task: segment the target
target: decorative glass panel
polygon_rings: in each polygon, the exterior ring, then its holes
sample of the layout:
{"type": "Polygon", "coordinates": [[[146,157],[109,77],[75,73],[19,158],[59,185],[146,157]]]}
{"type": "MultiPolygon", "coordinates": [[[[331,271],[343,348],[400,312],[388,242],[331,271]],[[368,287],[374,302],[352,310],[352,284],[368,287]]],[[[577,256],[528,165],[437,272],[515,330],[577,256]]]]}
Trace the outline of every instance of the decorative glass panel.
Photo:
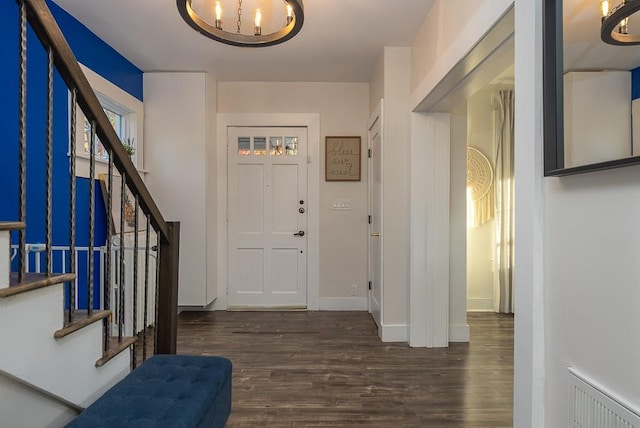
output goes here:
{"type": "Polygon", "coordinates": [[[89,155],[90,153],[90,149],[91,129],[91,125],[88,120],[85,119],[84,124],[84,150],[85,154],[89,155]]]}
{"type": "MultiPolygon", "coordinates": [[[[108,153],[96,135],[95,153],[94,153],[96,160],[108,161],[109,157],[108,153]]],[[[89,121],[85,120],[84,127],[84,151],[86,155],[90,156],[91,125],[89,121]]]]}
{"type": "Polygon", "coordinates": [[[282,155],[283,153],[283,146],[282,137],[270,137],[270,144],[269,155],[276,156],[282,155]]]}
{"type": "MultiPolygon", "coordinates": [[[[104,108],[104,111],[119,138],[122,140],[124,136],[123,133],[123,116],[111,110],[104,108]]],[[[96,135],[95,153],[94,154],[96,159],[104,161],[108,161],[110,156],[96,135]]],[[[90,153],[91,125],[89,121],[85,119],[84,124],[84,151],[88,156],[90,153]]],[[[132,142],[128,143],[132,145],[132,142]]]]}
{"type": "Polygon", "coordinates": [[[254,137],[254,155],[264,156],[267,154],[266,147],[266,137],[254,137]]]}
{"type": "Polygon", "coordinates": [[[243,156],[247,156],[251,155],[251,142],[250,137],[238,137],[238,155],[243,156]]]}
{"type": "Polygon", "coordinates": [[[298,152],[298,138],[296,137],[285,137],[285,147],[286,155],[289,156],[297,156],[298,152]]]}
{"type": "Polygon", "coordinates": [[[111,110],[105,108],[104,111],[105,112],[117,135],[121,138],[122,138],[122,116],[119,114],[111,110]]]}

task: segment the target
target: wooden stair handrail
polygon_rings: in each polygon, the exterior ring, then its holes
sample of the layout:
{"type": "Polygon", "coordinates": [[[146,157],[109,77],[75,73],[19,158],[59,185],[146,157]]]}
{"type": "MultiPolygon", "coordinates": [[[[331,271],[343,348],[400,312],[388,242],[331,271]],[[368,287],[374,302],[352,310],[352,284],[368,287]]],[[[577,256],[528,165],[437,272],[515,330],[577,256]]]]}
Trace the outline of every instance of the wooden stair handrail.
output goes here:
{"type": "Polygon", "coordinates": [[[103,110],[98,98],[89,83],[56,21],[44,0],[17,0],[19,4],[24,3],[28,22],[43,46],[47,49],[51,49],[54,65],[70,90],[75,90],[78,104],[89,121],[95,124],[96,135],[109,152],[115,166],[119,172],[126,175],[126,184],[134,196],[138,196],[140,208],[149,218],[150,223],[159,235],[160,261],[163,265],[158,271],[157,332],[156,353],[175,353],[177,340],[177,309],[180,229],[178,221],[169,223],[165,220],[103,110]]]}
{"type": "Polygon", "coordinates": [[[170,234],[167,224],[160,211],[122,144],[103,110],[99,101],[78,63],[60,28],[51,13],[44,0],[24,0],[27,7],[27,16],[30,24],[42,44],[53,51],[54,63],[59,73],[70,89],[76,89],[77,95],[77,102],[90,122],[96,122],[96,133],[101,142],[111,153],[115,165],[118,170],[125,173],[128,186],[134,195],[138,193],[142,210],[150,216],[152,225],[158,230],[164,243],[170,243],[170,234]]]}

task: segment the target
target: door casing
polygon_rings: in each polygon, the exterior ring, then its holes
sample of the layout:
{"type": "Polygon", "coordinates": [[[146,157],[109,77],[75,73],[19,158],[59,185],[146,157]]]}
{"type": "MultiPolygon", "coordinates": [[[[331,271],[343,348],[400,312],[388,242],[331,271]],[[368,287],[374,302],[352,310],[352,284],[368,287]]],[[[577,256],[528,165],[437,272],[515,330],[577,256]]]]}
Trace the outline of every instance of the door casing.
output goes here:
{"type": "Polygon", "coordinates": [[[370,286],[368,300],[369,310],[378,326],[379,334],[383,326],[384,285],[383,281],[384,275],[384,249],[382,232],[383,228],[383,172],[382,151],[383,139],[383,100],[381,99],[370,118],[368,126],[368,150],[373,156],[368,157],[369,166],[368,171],[369,175],[368,180],[369,214],[370,218],[369,225],[368,250],[368,279],[370,286]],[[380,139],[380,150],[376,153],[373,146],[373,141],[377,134],[380,139]],[[374,212],[374,192],[378,192],[378,212],[374,212]],[[380,175],[380,185],[376,188],[375,173],[380,175]],[[374,167],[374,162],[380,167],[378,172],[374,167]],[[375,135],[371,134],[375,128],[375,135]],[[375,159],[376,154],[380,159],[375,159]]]}

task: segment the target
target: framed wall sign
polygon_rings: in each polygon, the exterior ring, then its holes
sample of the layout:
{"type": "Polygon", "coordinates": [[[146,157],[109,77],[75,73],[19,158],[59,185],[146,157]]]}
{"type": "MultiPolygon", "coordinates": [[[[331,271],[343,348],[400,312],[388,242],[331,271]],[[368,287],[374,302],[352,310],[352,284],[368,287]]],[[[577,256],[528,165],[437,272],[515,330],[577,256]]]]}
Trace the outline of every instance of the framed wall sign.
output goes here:
{"type": "Polygon", "coordinates": [[[327,136],[325,148],[325,181],[361,181],[361,137],[341,137],[327,136]]]}

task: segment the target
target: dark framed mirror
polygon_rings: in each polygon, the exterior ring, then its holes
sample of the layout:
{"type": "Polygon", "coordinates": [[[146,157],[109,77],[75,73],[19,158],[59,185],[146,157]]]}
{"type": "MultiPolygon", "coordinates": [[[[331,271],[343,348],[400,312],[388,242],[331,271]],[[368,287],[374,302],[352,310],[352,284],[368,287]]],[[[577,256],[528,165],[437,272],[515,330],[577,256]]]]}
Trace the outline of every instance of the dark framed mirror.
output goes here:
{"type": "Polygon", "coordinates": [[[640,48],[637,44],[637,36],[631,35],[640,33],[640,0],[606,0],[602,1],[568,0],[544,0],[543,56],[544,128],[544,176],[562,176],[640,164],[640,48]],[[614,28],[612,33],[602,36],[603,27],[607,32],[614,28]],[[609,38],[618,44],[614,45],[602,40],[609,38]],[[626,13],[631,13],[627,20],[620,20],[626,13]],[[634,128],[634,118],[639,121],[634,128]],[[611,25],[613,19],[617,24],[611,25]]]}

